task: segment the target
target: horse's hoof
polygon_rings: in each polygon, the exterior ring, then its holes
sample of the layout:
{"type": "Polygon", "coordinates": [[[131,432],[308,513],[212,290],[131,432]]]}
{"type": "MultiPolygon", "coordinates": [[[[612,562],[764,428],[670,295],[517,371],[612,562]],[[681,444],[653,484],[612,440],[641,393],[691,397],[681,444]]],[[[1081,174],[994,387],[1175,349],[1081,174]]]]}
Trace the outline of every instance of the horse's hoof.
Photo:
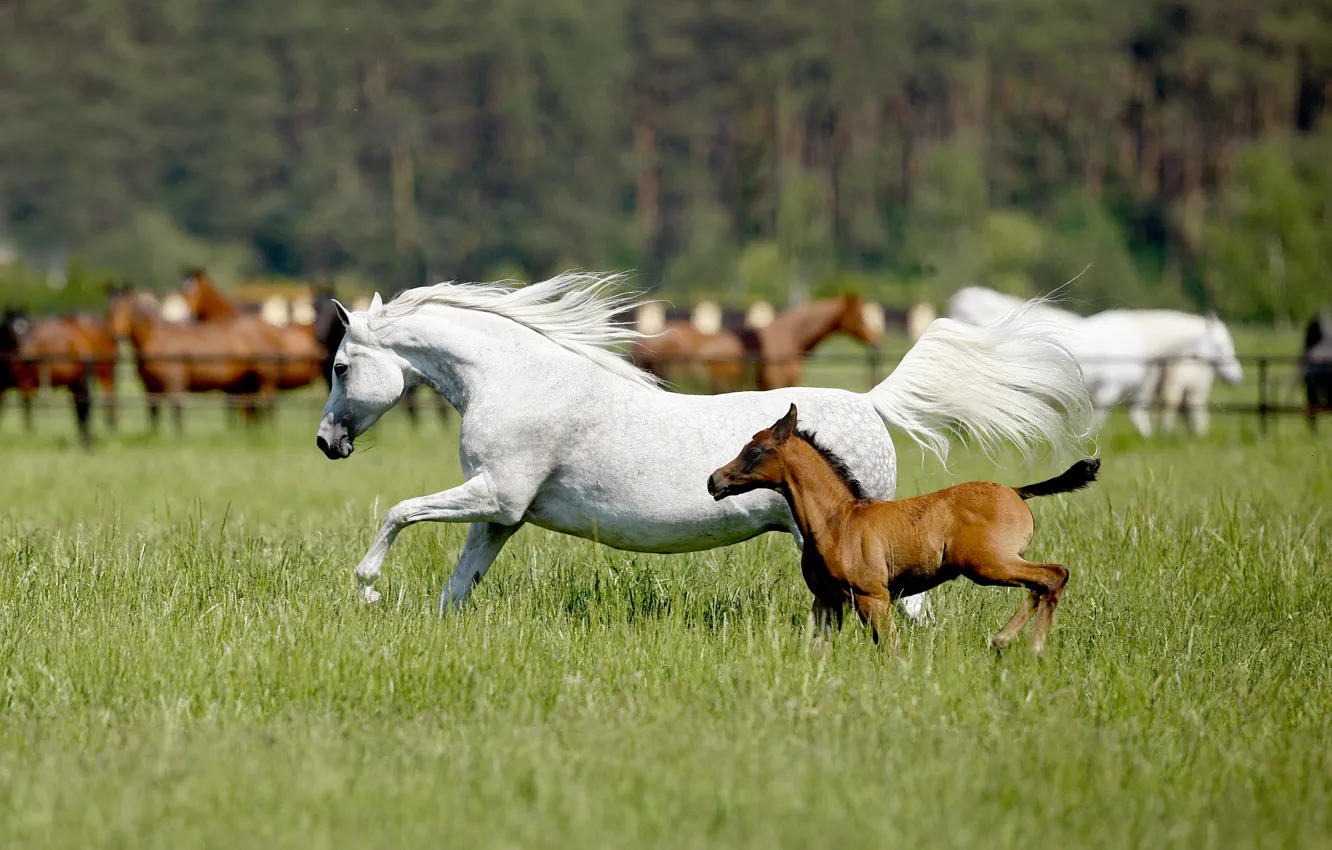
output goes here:
{"type": "Polygon", "coordinates": [[[381,594],[372,587],[366,586],[361,588],[361,601],[365,604],[370,605],[378,602],[381,598],[381,594]]]}

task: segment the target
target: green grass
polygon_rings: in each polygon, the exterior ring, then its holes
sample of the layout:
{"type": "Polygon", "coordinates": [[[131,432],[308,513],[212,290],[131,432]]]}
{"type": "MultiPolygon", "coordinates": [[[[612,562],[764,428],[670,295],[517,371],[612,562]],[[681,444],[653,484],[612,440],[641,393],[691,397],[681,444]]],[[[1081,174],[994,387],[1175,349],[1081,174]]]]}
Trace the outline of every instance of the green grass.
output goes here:
{"type": "MultiPolygon", "coordinates": [[[[414,446],[402,418],[388,418],[347,462],[329,463],[312,446],[314,414],[287,411],[273,431],[245,435],[197,414],[186,437],[144,438],[137,416],[90,457],[71,449],[65,411],[53,412],[42,436],[22,437],[9,410],[0,438],[0,847],[489,847],[870,847],[891,846],[1326,847],[1332,844],[1332,446],[1289,420],[1261,440],[1251,419],[1219,418],[1209,440],[1138,440],[1118,415],[1100,442],[1104,479],[1082,494],[1033,502],[1039,525],[1032,556],[1068,563],[1073,576],[1044,657],[990,653],[986,642],[1019,604],[1019,593],[955,583],[937,591],[938,625],[904,629],[904,652],[894,658],[849,626],[825,657],[810,656],[804,622],[809,601],[789,539],[773,534],[738,547],[687,556],[637,556],[528,528],[513,539],[464,612],[441,621],[432,612],[464,539],[463,527],[421,526],[404,533],[390,556],[377,609],[356,604],[351,570],[391,503],[459,482],[455,436],[428,420],[414,446]]],[[[902,496],[972,476],[1022,483],[1048,470],[1003,470],[964,457],[946,474],[902,450],[902,496]]]]}

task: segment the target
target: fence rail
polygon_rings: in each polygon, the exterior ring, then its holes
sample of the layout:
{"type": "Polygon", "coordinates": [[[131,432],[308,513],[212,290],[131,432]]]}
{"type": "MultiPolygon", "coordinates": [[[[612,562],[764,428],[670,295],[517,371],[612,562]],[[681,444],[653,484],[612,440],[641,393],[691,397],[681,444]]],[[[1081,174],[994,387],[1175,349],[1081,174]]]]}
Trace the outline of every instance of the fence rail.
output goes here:
{"type": "MultiPolygon", "coordinates": [[[[1266,432],[1271,417],[1308,414],[1307,406],[1290,402],[1298,393],[1303,364],[1299,356],[1249,355],[1237,357],[1246,370],[1243,389],[1226,391],[1251,393],[1252,401],[1209,401],[1206,409],[1209,414],[1258,416],[1261,431],[1266,432]]],[[[97,381],[97,367],[111,363],[115,365],[118,386],[128,379],[138,386],[137,367],[142,363],[178,363],[196,365],[216,362],[269,363],[294,366],[311,364],[309,359],[266,354],[243,358],[204,355],[145,357],[121,354],[114,357],[75,358],[65,355],[25,358],[0,355],[0,393],[15,387],[14,374],[25,369],[43,373],[43,366],[67,368],[72,364],[81,365],[92,389],[94,405],[106,403],[97,381]]],[[[808,375],[816,375],[813,385],[819,385],[818,372],[837,369],[843,379],[834,383],[868,389],[887,376],[905,353],[869,352],[863,354],[837,353],[815,354],[807,357],[765,358],[748,354],[741,358],[746,367],[802,361],[808,375]],[[849,377],[857,371],[863,377],[859,380],[849,377]]],[[[185,394],[185,408],[239,407],[249,403],[250,395],[242,393],[229,395],[220,391],[185,394]]],[[[323,380],[317,380],[312,386],[279,393],[280,405],[300,408],[322,409],[325,397],[323,380]]],[[[720,363],[735,364],[737,358],[700,358],[680,356],[653,357],[668,373],[677,366],[704,366],[720,363]]],[[[147,404],[151,397],[137,386],[134,391],[117,390],[115,404],[147,404]]],[[[65,405],[48,392],[39,393],[33,407],[40,409],[65,405]]],[[[1159,366],[1185,362],[1211,362],[1203,358],[1183,356],[1150,360],[1159,366]]],[[[1138,364],[1144,361],[1128,358],[1097,358],[1095,364],[1138,364]]],[[[1157,399],[1148,408],[1156,412],[1164,408],[1157,399]]]]}

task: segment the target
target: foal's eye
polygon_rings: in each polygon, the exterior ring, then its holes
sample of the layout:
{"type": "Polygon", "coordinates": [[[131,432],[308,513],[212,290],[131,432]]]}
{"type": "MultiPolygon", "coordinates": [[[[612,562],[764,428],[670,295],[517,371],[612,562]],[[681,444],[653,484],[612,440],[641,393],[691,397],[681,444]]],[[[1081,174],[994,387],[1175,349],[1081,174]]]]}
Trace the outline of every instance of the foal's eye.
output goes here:
{"type": "Polygon", "coordinates": [[[762,451],[759,447],[755,446],[749,448],[745,453],[745,460],[750,463],[755,462],[761,457],[762,451]]]}
{"type": "Polygon", "coordinates": [[[348,365],[345,363],[336,363],[334,366],[334,372],[339,377],[345,377],[348,370],[348,365]]]}

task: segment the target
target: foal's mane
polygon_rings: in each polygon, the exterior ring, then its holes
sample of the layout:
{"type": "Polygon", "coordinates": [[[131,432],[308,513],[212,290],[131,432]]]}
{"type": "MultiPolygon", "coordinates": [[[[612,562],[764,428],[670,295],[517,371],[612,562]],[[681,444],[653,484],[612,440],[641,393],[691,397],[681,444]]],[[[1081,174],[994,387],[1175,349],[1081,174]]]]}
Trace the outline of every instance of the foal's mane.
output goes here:
{"type": "Polygon", "coordinates": [[[564,273],[545,281],[524,286],[517,282],[469,283],[448,282],[405,290],[388,303],[369,312],[367,318],[371,327],[382,327],[432,304],[495,314],[513,321],[617,375],[644,386],[657,386],[657,379],[618,355],[613,349],[648,335],[615,321],[616,314],[637,309],[647,300],[636,293],[621,293],[616,290],[628,276],[623,274],[601,275],[577,271],[564,273]]]}
{"type": "Polygon", "coordinates": [[[843,459],[818,441],[813,433],[798,427],[793,434],[802,440],[817,452],[823,458],[838,477],[849,489],[854,499],[859,500],[864,500],[868,498],[863,486],[851,471],[843,459]]]}

